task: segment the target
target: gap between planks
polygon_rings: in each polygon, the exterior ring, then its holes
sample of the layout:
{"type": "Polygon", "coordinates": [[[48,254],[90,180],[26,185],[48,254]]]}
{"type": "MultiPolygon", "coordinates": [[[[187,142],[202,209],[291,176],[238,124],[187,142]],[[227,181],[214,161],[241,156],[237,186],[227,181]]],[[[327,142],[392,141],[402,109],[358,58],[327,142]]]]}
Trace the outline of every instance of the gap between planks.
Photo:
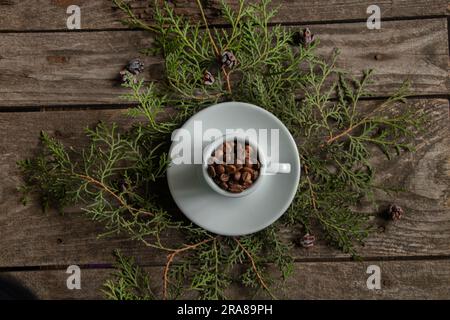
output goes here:
{"type": "MultiPolygon", "coordinates": [[[[0,104],[8,109],[19,106],[28,107],[90,105],[124,105],[118,97],[126,91],[118,85],[116,80],[118,72],[130,57],[135,55],[139,48],[151,46],[153,42],[146,32],[136,31],[131,38],[129,32],[97,32],[81,34],[60,33],[52,35],[0,34],[0,40],[4,49],[0,58],[0,79],[9,79],[0,90],[2,97],[0,104]],[[61,63],[57,63],[49,58],[61,59],[61,63]],[[31,62],[28,58],[29,54],[35,57],[31,62]]],[[[440,97],[449,94],[448,67],[448,45],[447,18],[423,21],[421,29],[416,29],[417,21],[385,22],[384,32],[369,32],[361,29],[355,24],[340,24],[337,31],[335,25],[321,25],[316,28],[316,33],[320,35],[321,43],[317,50],[318,55],[329,57],[336,46],[342,49],[337,63],[355,76],[360,76],[362,70],[371,68],[377,70],[368,89],[379,97],[391,94],[408,78],[412,83],[411,91],[413,95],[440,97]],[[368,43],[366,37],[369,33],[375,40],[368,43]],[[382,60],[374,58],[379,52],[382,60]],[[409,68],[413,64],[415,69],[409,68]]],[[[162,59],[155,57],[142,57],[146,66],[145,79],[160,80],[161,71],[165,67],[162,59]]],[[[26,108],[32,111],[38,108],[26,108]]]]}
{"type": "MultiPolygon", "coordinates": [[[[406,262],[429,261],[445,261],[450,260],[450,255],[443,255],[441,256],[376,256],[364,258],[358,260],[343,257],[341,258],[295,258],[293,262],[296,264],[321,263],[325,264],[330,263],[340,263],[344,262],[349,263],[356,263],[354,264],[369,262],[406,262]]],[[[62,270],[66,270],[68,266],[67,264],[59,264],[55,265],[47,265],[25,266],[17,266],[7,267],[9,266],[0,267],[0,273],[13,272],[45,271],[62,270]]],[[[117,269],[115,265],[110,263],[97,264],[99,265],[91,264],[79,264],[80,269],[88,270],[109,269],[117,269]]],[[[152,267],[164,267],[165,263],[157,263],[153,264],[149,263],[142,263],[138,265],[143,268],[152,267]]],[[[178,263],[174,261],[173,265],[177,265],[178,263]]]]}
{"type": "MultiPolygon", "coordinates": [[[[88,29],[77,29],[73,30],[63,29],[46,29],[18,30],[10,29],[0,30],[0,34],[17,33],[17,34],[40,33],[81,33],[104,32],[122,32],[129,31],[127,32],[142,31],[142,29],[122,27],[124,28],[110,28],[88,29]]],[[[363,23],[367,21],[367,19],[342,19],[338,20],[316,20],[297,22],[275,22],[267,24],[271,27],[279,25],[287,27],[316,25],[327,24],[327,25],[334,24],[342,24],[363,23]]],[[[427,20],[447,18],[450,19],[449,15],[431,15],[427,16],[409,16],[403,17],[399,16],[393,17],[389,17],[382,19],[382,22],[408,21],[415,20],[427,20]]],[[[230,28],[231,24],[212,23],[214,24],[209,24],[209,27],[214,28],[230,28]]],[[[206,28],[202,25],[199,29],[203,30],[206,28]]]]}
{"type": "MultiPolygon", "coordinates": [[[[87,105],[71,104],[59,106],[31,106],[27,105],[19,106],[2,106],[0,109],[0,113],[18,113],[41,112],[46,112],[65,111],[69,112],[78,111],[102,110],[104,111],[125,110],[136,107],[138,104],[123,103],[125,104],[93,104],[87,105]]],[[[450,100],[450,93],[446,95],[441,94],[413,95],[407,96],[408,100],[428,100],[441,99],[450,100]]],[[[360,101],[383,101],[390,98],[387,96],[370,96],[366,97],[361,97],[360,101]]],[[[337,98],[333,98],[329,101],[336,102],[337,98]]]]}

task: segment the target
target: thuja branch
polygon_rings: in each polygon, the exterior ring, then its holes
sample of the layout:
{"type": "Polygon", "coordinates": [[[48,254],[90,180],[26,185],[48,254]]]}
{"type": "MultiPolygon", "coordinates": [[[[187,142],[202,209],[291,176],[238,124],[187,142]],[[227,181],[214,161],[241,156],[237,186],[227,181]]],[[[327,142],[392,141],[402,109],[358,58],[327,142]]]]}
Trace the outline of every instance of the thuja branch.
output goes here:
{"type": "Polygon", "coordinates": [[[200,246],[208,243],[212,241],[216,241],[217,237],[217,236],[202,241],[194,244],[186,245],[183,247],[175,250],[167,256],[167,260],[166,264],[164,268],[163,277],[163,299],[167,299],[168,292],[169,276],[169,270],[175,256],[187,251],[195,249],[200,246]]]}
{"type": "Polygon", "coordinates": [[[257,267],[254,259],[250,252],[245,248],[239,240],[238,238],[234,238],[235,241],[240,248],[244,251],[247,256],[256,275],[261,285],[266,291],[273,299],[277,299],[276,298],[271,291],[265,282],[260,272],[257,267]]]}
{"type": "Polygon", "coordinates": [[[122,207],[126,208],[129,212],[134,213],[141,215],[148,216],[154,216],[154,213],[149,212],[141,209],[137,209],[132,207],[121,197],[114,192],[104,184],[101,182],[91,177],[86,175],[78,174],[74,173],[74,177],[75,176],[96,186],[105,191],[117,201],[122,207]]]}
{"type": "Polygon", "coordinates": [[[198,7],[200,10],[202,18],[204,22],[205,26],[207,32],[212,45],[214,49],[215,54],[217,58],[220,58],[221,53],[218,48],[216,44],[209,28],[209,25],[207,21],[203,7],[200,0],[196,0],[198,7]]]}
{"type": "MultiPolygon", "coordinates": [[[[215,41],[210,30],[209,25],[207,21],[203,7],[200,0],[196,0],[201,13],[202,18],[204,22],[206,30],[208,34],[210,40],[215,52],[216,58],[220,60],[222,55],[221,52],[217,46],[215,41]]],[[[232,92],[230,78],[230,74],[231,73],[226,70],[225,66],[222,66],[221,69],[226,81],[227,91],[231,94],[232,92]]]]}

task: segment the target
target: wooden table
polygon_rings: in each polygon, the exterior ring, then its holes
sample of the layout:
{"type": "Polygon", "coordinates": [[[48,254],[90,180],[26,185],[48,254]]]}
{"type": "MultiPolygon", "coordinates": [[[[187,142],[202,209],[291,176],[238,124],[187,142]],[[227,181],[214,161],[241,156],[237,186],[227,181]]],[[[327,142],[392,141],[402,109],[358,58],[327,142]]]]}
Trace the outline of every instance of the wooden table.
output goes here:
{"type": "MultiPolygon", "coordinates": [[[[22,182],[15,162],[32,155],[38,148],[38,135],[42,129],[61,139],[68,145],[83,145],[82,129],[101,120],[127,125],[129,121],[122,113],[127,106],[119,97],[124,91],[114,82],[119,70],[144,47],[151,45],[152,39],[146,32],[126,30],[118,21],[124,16],[107,0],[2,0],[0,7],[0,274],[15,277],[33,290],[42,299],[82,299],[102,297],[99,289],[112,270],[112,250],[119,248],[126,254],[138,257],[138,262],[147,267],[157,285],[161,280],[160,274],[166,256],[122,238],[96,239],[102,227],[87,221],[75,211],[65,215],[43,214],[36,201],[22,207],[16,187],[22,182]],[[74,263],[82,268],[82,290],[68,290],[66,286],[66,267],[74,263]],[[73,2],[81,7],[82,31],[66,30],[67,8],[73,2]]],[[[430,116],[426,132],[416,137],[417,152],[391,160],[376,159],[379,173],[377,183],[402,186],[406,190],[395,195],[380,193],[377,197],[381,207],[394,201],[406,210],[404,219],[396,223],[379,221],[380,229],[371,235],[361,252],[364,262],[354,262],[345,254],[331,248],[321,241],[311,250],[296,248],[295,274],[286,284],[288,298],[351,298],[377,299],[382,298],[450,298],[450,212],[449,65],[448,16],[450,7],[447,0],[383,0],[376,2],[382,9],[382,30],[370,30],[366,28],[367,8],[374,1],[332,0],[277,1],[282,6],[276,21],[299,28],[301,24],[308,26],[321,38],[320,53],[326,55],[336,48],[342,49],[339,64],[357,74],[368,67],[377,71],[371,88],[376,94],[373,99],[389,95],[406,79],[412,80],[411,108],[424,108],[430,116]],[[366,285],[368,265],[379,265],[382,273],[382,290],[369,290],[366,285]]],[[[158,58],[145,57],[146,77],[153,80],[160,77],[162,65],[158,58]]],[[[177,11],[198,18],[195,1],[179,0],[173,2],[177,11]]],[[[210,20],[217,23],[217,0],[209,1],[206,10],[210,20]]],[[[133,1],[138,10],[145,14],[145,1],[133,1]]],[[[243,297],[238,289],[235,297],[243,297]]],[[[376,219],[374,212],[367,212],[376,219]]]]}

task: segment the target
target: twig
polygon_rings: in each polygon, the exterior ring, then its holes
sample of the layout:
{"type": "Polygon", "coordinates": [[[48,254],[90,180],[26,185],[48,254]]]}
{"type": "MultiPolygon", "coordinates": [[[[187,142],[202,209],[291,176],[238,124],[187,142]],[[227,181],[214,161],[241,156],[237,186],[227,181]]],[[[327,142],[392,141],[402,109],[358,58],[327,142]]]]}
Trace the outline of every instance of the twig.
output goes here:
{"type": "Polygon", "coordinates": [[[237,36],[236,29],[242,17],[242,13],[243,9],[244,1],[241,1],[238,13],[236,17],[236,21],[233,23],[233,27],[232,34],[228,42],[224,47],[224,51],[228,49],[229,45],[234,41],[237,36]]]}
{"type": "Polygon", "coordinates": [[[106,186],[106,185],[99,181],[89,176],[81,174],[75,174],[77,177],[88,182],[97,186],[104,190],[119,202],[119,204],[125,208],[132,213],[134,212],[135,213],[140,214],[146,216],[154,216],[154,213],[149,212],[144,210],[137,209],[130,206],[119,196],[113,191],[106,186]]]}
{"type": "Polygon", "coordinates": [[[230,73],[226,71],[225,67],[223,65],[222,67],[222,71],[224,74],[227,86],[227,89],[230,94],[231,94],[232,90],[231,88],[230,77],[230,73]]]}
{"type": "Polygon", "coordinates": [[[358,122],[356,124],[352,125],[347,129],[343,131],[339,134],[335,136],[330,136],[328,140],[327,139],[326,144],[330,144],[338,139],[351,133],[353,130],[369,121],[371,115],[372,115],[376,112],[378,112],[383,109],[390,105],[393,101],[387,100],[389,101],[384,102],[378,107],[374,110],[369,113],[363,118],[358,122]]]}
{"type": "Polygon", "coordinates": [[[145,30],[152,32],[159,33],[160,31],[156,28],[145,23],[135,15],[129,5],[125,3],[121,0],[113,0],[113,3],[120,9],[124,11],[128,14],[131,19],[133,24],[135,27],[139,27],[145,30]]]}
{"type": "Polygon", "coordinates": [[[214,237],[212,238],[206,239],[198,243],[189,245],[185,245],[184,247],[177,249],[173,252],[169,254],[168,253],[167,260],[164,270],[163,277],[163,298],[167,300],[167,290],[169,281],[169,277],[168,275],[171,263],[172,263],[175,256],[179,254],[188,250],[194,249],[200,246],[216,239],[218,237],[214,237]]]}
{"type": "Polygon", "coordinates": [[[352,132],[352,131],[366,122],[366,119],[361,120],[361,121],[345,130],[339,134],[335,136],[330,136],[328,140],[327,139],[326,144],[330,144],[335,141],[342,137],[347,135],[352,132]]]}
{"type": "Polygon", "coordinates": [[[253,257],[250,253],[242,244],[237,238],[234,238],[234,239],[240,248],[245,252],[249,259],[251,263],[253,269],[259,281],[263,287],[272,298],[273,299],[277,299],[272,293],[266,284],[257,268],[256,264],[253,257]]]}
{"type": "Polygon", "coordinates": [[[220,52],[212,36],[205,14],[203,7],[200,1],[201,0],[197,0],[197,4],[200,10],[205,26],[206,29],[212,45],[214,49],[215,53],[217,57],[220,57],[220,52]]]}
{"type": "MultiPolygon", "coordinates": [[[[205,26],[207,32],[211,43],[215,52],[217,58],[220,59],[221,55],[221,53],[216,44],[213,37],[208,24],[203,7],[200,1],[201,0],[197,0],[197,4],[200,10],[205,26]]],[[[223,65],[221,69],[224,75],[226,81],[227,91],[231,94],[232,90],[231,87],[229,71],[228,73],[223,65]]]]}
{"type": "Polygon", "coordinates": [[[313,208],[317,218],[324,224],[328,225],[328,226],[333,228],[339,232],[343,231],[345,232],[346,230],[335,225],[331,225],[322,215],[318,208],[317,203],[317,196],[313,189],[312,184],[312,182],[309,176],[308,167],[309,166],[304,165],[305,173],[309,188],[311,199],[311,204],[313,208]]]}
{"type": "Polygon", "coordinates": [[[316,195],[312,188],[312,183],[309,176],[308,167],[309,166],[305,165],[304,166],[305,173],[309,188],[311,199],[311,203],[315,211],[317,211],[316,195]]]}

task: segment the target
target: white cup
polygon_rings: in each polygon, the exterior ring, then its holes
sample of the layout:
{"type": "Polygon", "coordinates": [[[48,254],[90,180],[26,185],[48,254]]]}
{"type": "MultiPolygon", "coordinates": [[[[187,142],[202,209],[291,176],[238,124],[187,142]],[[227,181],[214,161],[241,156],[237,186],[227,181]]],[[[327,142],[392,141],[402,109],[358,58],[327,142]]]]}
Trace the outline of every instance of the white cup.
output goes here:
{"type": "Polygon", "coordinates": [[[237,134],[232,134],[230,135],[225,135],[215,140],[209,144],[203,149],[202,170],[203,176],[208,185],[215,191],[223,196],[237,198],[246,196],[254,192],[262,183],[266,176],[278,174],[287,174],[291,172],[291,165],[288,163],[270,163],[270,162],[266,154],[258,147],[257,143],[246,136],[237,134]],[[255,150],[257,150],[259,160],[261,164],[260,172],[259,176],[253,184],[247,189],[239,193],[233,193],[225,190],[219,187],[208,174],[208,162],[215,150],[224,143],[229,141],[231,142],[235,141],[243,143],[247,143],[255,150]]]}

